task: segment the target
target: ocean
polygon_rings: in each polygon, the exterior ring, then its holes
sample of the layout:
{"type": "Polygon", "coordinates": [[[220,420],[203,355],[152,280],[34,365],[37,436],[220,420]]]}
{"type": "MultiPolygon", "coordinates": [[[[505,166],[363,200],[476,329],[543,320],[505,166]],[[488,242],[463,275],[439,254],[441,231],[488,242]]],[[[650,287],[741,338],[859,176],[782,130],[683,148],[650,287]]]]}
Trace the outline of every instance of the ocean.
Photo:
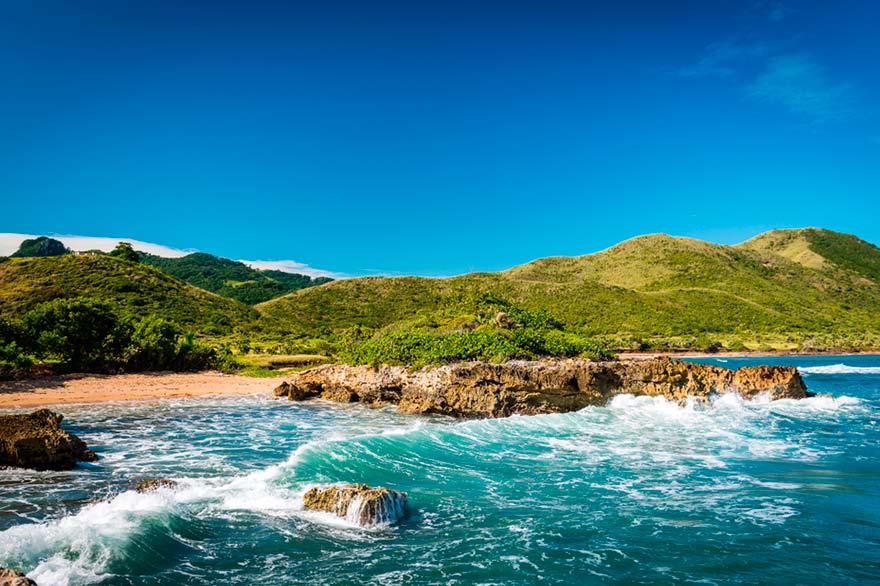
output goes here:
{"type": "Polygon", "coordinates": [[[296,403],[257,396],[62,406],[67,429],[81,436],[102,458],[68,472],[0,471],[0,565],[24,570],[42,586],[91,584],[118,585],[337,584],[640,584],[786,584],[813,585],[880,584],[880,356],[825,356],[698,359],[728,367],[765,363],[798,365],[810,390],[834,396],[778,401],[721,396],[708,404],[679,405],[659,398],[618,396],[607,405],[573,413],[472,421],[398,415],[392,410],[319,402],[296,403]],[[399,524],[363,529],[329,515],[302,510],[301,495],[313,485],[357,481],[408,492],[408,514],[399,524]],[[144,494],[131,490],[136,481],[156,478],[175,479],[177,487],[144,494]]]}

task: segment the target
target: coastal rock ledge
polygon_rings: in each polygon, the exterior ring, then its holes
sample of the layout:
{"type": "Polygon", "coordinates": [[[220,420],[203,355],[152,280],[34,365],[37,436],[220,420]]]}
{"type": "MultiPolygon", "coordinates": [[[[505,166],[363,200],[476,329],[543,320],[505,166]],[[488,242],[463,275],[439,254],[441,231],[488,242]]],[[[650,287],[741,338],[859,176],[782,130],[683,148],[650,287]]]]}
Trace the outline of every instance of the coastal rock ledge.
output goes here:
{"type": "Polygon", "coordinates": [[[42,409],[29,414],[11,415],[0,416],[0,467],[8,466],[41,470],[64,470],[74,468],[77,461],[95,461],[99,458],[95,453],[88,449],[85,443],[75,435],[63,430],[59,425],[64,416],[46,409],[42,409]]]}
{"type": "Polygon", "coordinates": [[[796,368],[780,366],[743,367],[736,370],[710,365],[662,359],[599,362],[580,359],[553,361],[510,361],[499,364],[480,362],[456,363],[412,372],[401,366],[356,366],[333,364],[320,366],[294,374],[292,378],[275,389],[275,395],[300,400],[316,397],[339,402],[359,402],[372,406],[397,405],[398,412],[414,414],[441,414],[470,418],[503,417],[515,414],[533,414],[567,412],[605,404],[616,394],[661,396],[674,401],[684,401],[687,397],[706,398],[713,394],[737,393],[747,399],[767,392],[775,399],[789,398],[798,399],[808,396],[804,383],[796,368]]]}
{"type": "Polygon", "coordinates": [[[8,568],[0,567],[0,586],[37,586],[36,582],[30,579],[23,573],[8,568]]]}

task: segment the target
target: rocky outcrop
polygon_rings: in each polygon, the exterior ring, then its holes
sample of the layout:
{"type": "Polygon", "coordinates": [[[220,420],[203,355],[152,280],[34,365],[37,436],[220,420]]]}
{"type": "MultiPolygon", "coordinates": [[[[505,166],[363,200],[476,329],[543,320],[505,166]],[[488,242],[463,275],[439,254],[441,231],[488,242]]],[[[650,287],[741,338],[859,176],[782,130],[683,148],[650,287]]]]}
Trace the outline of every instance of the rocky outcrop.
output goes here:
{"type": "Polygon", "coordinates": [[[0,416],[0,466],[8,466],[46,470],[61,470],[73,468],[77,461],[94,461],[98,459],[80,438],[63,430],[60,426],[63,416],[43,408],[30,414],[0,416]]]}
{"type": "Polygon", "coordinates": [[[177,487],[177,482],[169,479],[150,479],[139,482],[135,486],[135,490],[140,493],[152,492],[164,488],[171,489],[177,487]]]}
{"type": "Polygon", "coordinates": [[[303,497],[304,505],[306,509],[331,513],[357,525],[366,527],[393,523],[402,518],[405,513],[407,494],[384,487],[371,487],[365,484],[345,484],[311,488],[303,497]]]}
{"type": "Polygon", "coordinates": [[[683,402],[687,397],[707,398],[712,394],[735,392],[747,398],[767,392],[775,399],[807,397],[804,382],[795,368],[778,366],[743,367],[737,370],[665,359],[597,362],[581,359],[533,361],[511,361],[500,364],[473,362],[453,364],[411,372],[402,366],[374,366],[324,365],[294,374],[290,381],[276,389],[276,395],[298,400],[314,397],[343,402],[361,402],[371,406],[396,405],[401,412],[419,414],[438,413],[461,417],[502,417],[514,414],[532,414],[574,411],[592,405],[603,405],[616,394],[652,395],[683,402]]]}
{"type": "Polygon", "coordinates": [[[37,586],[36,582],[30,579],[24,574],[20,572],[7,568],[0,567],[0,586],[37,586]]]}

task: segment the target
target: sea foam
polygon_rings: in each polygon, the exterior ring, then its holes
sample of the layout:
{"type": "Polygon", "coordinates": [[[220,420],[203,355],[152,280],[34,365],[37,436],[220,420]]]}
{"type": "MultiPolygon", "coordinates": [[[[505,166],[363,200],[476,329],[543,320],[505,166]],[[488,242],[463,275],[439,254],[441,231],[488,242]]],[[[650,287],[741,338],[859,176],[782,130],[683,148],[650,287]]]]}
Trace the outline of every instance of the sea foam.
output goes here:
{"type": "Polygon", "coordinates": [[[827,375],[844,374],[880,374],[880,367],[873,366],[867,367],[862,367],[852,366],[840,363],[832,365],[804,367],[797,367],[802,374],[823,374],[827,375]]]}

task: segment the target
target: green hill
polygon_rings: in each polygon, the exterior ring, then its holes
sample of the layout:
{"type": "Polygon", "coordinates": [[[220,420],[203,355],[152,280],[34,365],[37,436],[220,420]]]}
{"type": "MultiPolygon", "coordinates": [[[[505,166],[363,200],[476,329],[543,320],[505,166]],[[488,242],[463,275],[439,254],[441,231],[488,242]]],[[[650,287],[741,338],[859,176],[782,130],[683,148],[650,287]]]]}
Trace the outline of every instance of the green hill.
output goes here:
{"type": "Polygon", "coordinates": [[[66,254],[70,252],[60,241],[45,236],[41,236],[34,239],[28,239],[24,240],[17,251],[10,256],[19,258],[30,257],[56,256],[66,254]]]}
{"type": "Polygon", "coordinates": [[[160,268],[171,275],[198,287],[251,305],[265,301],[293,291],[325,283],[333,280],[325,277],[313,278],[307,275],[288,273],[280,271],[254,269],[240,262],[218,257],[204,253],[193,253],[180,258],[167,258],[139,252],[141,262],[160,268]]]}
{"type": "Polygon", "coordinates": [[[81,297],[110,303],[122,317],[129,315],[138,317],[157,316],[168,319],[195,333],[217,336],[229,335],[233,330],[257,319],[258,315],[253,309],[241,303],[200,289],[175,278],[156,268],[100,254],[68,254],[61,256],[30,258],[0,258],[0,318],[16,319],[43,302],[59,298],[81,297]]]}
{"type": "Polygon", "coordinates": [[[265,326],[277,332],[307,337],[325,336],[356,326],[393,329],[407,324],[447,330],[469,320],[474,297],[490,291],[528,310],[544,309],[573,330],[602,338],[617,348],[636,347],[646,341],[657,347],[699,348],[714,340],[730,346],[803,348],[880,346],[880,249],[855,237],[818,229],[769,232],[739,246],[726,246],[664,235],[639,236],[597,253],[583,256],[543,258],[499,273],[478,273],[443,279],[411,277],[349,279],[307,289],[258,305],[265,326]]]}

